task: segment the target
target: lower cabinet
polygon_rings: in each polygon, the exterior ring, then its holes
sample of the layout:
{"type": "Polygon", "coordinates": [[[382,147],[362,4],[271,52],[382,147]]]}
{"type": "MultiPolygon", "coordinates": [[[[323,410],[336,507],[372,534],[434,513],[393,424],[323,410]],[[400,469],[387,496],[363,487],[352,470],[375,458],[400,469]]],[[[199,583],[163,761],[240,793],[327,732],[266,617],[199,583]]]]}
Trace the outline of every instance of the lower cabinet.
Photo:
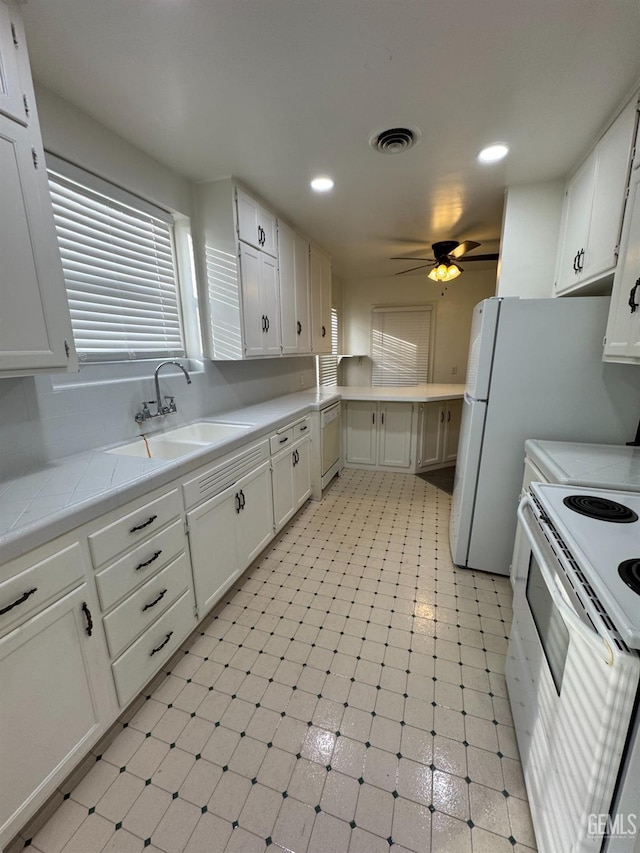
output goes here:
{"type": "Polygon", "coordinates": [[[405,402],[397,403],[390,402],[348,401],[346,405],[346,437],[345,462],[346,466],[403,469],[410,470],[412,437],[413,405],[405,402]]]}
{"type": "Polygon", "coordinates": [[[104,729],[114,711],[113,690],[101,630],[98,609],[89,593],[87,584],[83,583],[0,639],[0,682],[3,696],[0,732],[0,843],[5,843],[45,800],[89,749],[104,729]]]}
{"type": "Polygon", "coordinates": [[[305,438],[283,451],[274,456],[272,460],[272,479],[275,531],[279,532],[311,495],[311,442],[309,438],[305,438]]]}
{"type": "Polygon", "coordinates": [[[189,536],[196,601],[200,619],[206,614],[235,579],[265,547],[273,536],[273,511],[270,462],[266,461],[251,473],[243,477],[227,489],[187,513],[189,536]]]}
{"type": "Polygon", "coordinates": [[[456,460],[462,410],[462,399],[454,399],[453,400],[437,401],[420,404],[419,408],[418,431],[418,454],[416,471],[421,471],[433,468],[444,467],[454,464],[456,460]]]}

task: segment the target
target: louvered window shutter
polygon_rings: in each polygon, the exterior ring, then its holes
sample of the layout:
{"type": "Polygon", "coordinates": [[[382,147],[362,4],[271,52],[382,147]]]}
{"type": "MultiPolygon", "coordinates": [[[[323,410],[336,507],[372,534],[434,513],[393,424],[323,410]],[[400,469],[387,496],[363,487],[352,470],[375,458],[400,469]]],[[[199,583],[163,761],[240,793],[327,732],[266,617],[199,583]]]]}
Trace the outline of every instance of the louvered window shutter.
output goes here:
{"type": "Polygon", "coordinates": [[[62,175],[52,166],[50,157],[49,183],[76,347],[82,361],[124,360],[184,356],[173,247],[173,220],[170,214],[67,164],[62,175]]]}
{"type": "Polygon", "coordinates": [[[331,345],[332,355],[317,356],[317,385],[338,385],[338,360],[337,356],[339,343],[339,322],[337,309],[331,308],[331,345]]]}
{"type": "Polygon", "coordinates": [[[430,345],[431,319],[431,307],[421,306],[413,308],[373,308],[371,349],[372,367],[372,386],[409,386],[428,382],[430,345]]]}

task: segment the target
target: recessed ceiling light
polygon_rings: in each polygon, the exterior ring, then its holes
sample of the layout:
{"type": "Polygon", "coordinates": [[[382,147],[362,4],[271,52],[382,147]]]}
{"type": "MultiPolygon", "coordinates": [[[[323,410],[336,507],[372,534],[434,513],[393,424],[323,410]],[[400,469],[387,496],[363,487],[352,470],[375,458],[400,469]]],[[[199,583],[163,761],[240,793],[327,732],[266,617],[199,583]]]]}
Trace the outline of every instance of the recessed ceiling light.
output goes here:
{"type": "Polygon", "coordinates": [[[502,143],[496,143],[482,149],[478,155],[478,161],[485,163],[494,163],[500,161],[508,154],[509,150],[508,146],[502,143]]]}
{"type": "Polygon", "coordinates": [[[324,176],[320,176],[313,179],[310,183],[311,188],[315,191],[322,193],[330,191],[334,186],[334,182],[331,178],[324,176]]]}

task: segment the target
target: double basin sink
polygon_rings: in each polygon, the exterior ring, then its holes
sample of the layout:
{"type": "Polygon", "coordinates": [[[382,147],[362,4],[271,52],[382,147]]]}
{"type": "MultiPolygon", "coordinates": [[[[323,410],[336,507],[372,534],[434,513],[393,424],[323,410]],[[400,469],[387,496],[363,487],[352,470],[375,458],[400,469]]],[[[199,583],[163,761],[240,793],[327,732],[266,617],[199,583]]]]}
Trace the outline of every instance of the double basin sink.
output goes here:
{"type": "Polygon", "coordinates": [[[254,424],[224,423],[201,421],[152,436],[142,436],[134,441],[111,449],[107,452],[114,454],[145,458],[153,458],[167,460],[174,459],[240,434],[251,428],[254,424]]]}

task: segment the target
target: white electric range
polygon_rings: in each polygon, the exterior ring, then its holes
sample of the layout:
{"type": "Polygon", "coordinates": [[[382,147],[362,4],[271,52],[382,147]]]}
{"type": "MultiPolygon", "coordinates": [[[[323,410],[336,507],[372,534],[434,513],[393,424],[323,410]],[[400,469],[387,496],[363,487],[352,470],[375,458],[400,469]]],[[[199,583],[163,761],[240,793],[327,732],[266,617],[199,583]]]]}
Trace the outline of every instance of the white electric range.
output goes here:
{"type": "Polygon", "coordinates": [[[506,676],[538,846],[541,853],[640,853],[640,715],[638,708],[640,666],[640,494],[563,485],[532,483],[518,510],[518,532],[512,568],[514,615],[508,654],[506,676]]]}

